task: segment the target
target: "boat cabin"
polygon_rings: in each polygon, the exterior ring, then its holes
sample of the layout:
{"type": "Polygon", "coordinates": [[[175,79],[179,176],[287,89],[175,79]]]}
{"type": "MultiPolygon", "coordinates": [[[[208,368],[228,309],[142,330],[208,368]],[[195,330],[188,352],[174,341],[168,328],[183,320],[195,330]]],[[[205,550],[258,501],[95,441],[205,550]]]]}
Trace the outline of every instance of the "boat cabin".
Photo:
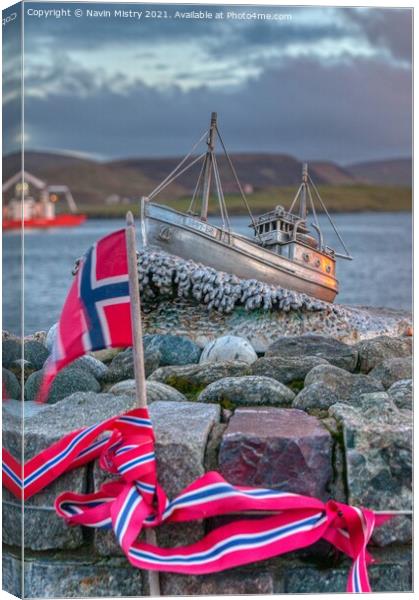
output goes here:
{"type": "Polygon", "coordinates": [[[335,263],[334,252],[329,248],[324,246],[321,233],[318,228],[318,239],[311,235],[306,223],[306,219],[301,216],[285,210],[283,206],[277,205],[274,210],[256,217],[249,226],[254,229],[258,244],[281,256],[301,262],[306,265],[329,274],[335,274],[335,263]]]}

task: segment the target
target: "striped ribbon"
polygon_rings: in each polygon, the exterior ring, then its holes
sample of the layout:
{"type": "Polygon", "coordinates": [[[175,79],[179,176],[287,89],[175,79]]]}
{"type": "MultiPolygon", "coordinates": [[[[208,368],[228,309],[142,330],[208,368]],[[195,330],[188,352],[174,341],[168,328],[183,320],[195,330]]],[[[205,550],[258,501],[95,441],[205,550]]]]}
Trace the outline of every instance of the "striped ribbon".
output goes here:
{"type": "Polygon", "coordinates": [[[323,538],[352,559],[347,588],[348,592],[371,592],[366,566],[374,561],[366,549],[375,526],[389,519],[391,515],[375,515],[371,510],[357,508],[330,500],[326,503],[314,498],[270,489],[232,486],[218,472],[209,472],[199,478],[170,502],[157,480],[153,430],[147,409],[135,409],[125,414],[71,433],[21,466],[7,451],[3,449],[3,482],[6,488],[19,498],[28,499],[65,472],[99,458],[100,467],[113,474],[119,474],[119,479],[103,484],[98,492],[89,494],[63,493],[55,500],[55,510],[68,524],[113,530],[129,562],[138,568],[187,574],[207,574],[269,558],[308,546],[323,538]],[[255,514],[251,518],[244,516],[212,531],[195,544],[171,549],[147,544],[139,537],[144,528],[172,522],[182,522],[242,512],[255,514]]]}

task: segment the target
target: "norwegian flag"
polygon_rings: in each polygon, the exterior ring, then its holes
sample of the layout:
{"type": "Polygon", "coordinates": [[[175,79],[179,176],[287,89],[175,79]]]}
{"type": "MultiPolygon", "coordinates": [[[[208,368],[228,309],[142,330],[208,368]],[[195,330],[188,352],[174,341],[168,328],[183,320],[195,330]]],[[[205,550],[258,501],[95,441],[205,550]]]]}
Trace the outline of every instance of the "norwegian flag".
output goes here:
{"type": "Polygon", "coordinates": [[[54,346],[44,368],[44,377],[37,399],[40,403],[46,400],[52,382],[58,372],[74,360],[91,351],[112,347],[131,346],[132,340],[126,235],[124,228],[101,239],[91,247],[81,261],[63,308],[58,325],[54,346]]]}

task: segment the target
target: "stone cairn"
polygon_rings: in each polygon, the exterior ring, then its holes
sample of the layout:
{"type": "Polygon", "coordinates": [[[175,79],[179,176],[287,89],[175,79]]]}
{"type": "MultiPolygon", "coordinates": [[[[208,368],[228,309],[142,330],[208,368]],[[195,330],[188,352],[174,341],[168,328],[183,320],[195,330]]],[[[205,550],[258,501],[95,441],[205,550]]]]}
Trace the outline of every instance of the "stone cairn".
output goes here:
{"type": "MultiPolygon", "coordinates": [[[[412,426],[412,337],[402,334],[409,320],[382,309],[335,306],[282,288],[240,278],[148,248],[138,254],[139,277],[148,326],[144,338],[147,396],[156,437],[156,450],[160,480],[170,499],[207,471],[217,470],[234,485],[268,487],[383,510],[411,510],[412,426]],[[347,324],[358,332],[346,344],[341,339],[347,324]],[[246,321],[239,334],[232,335],[240,318],[246,321]]],[[[83,527],[69,527],[54,513],[54,498],[64,490],[87,493],[97,490],[107,478],[97,461],[65,474],[25,503],[23,529],[21,502],[5,490],[3,496],[3,588],[17,596],[22,595],[22,572],[25,597],[64,597],[137,596],[148,594],[146,573],[128,565],[111,531],[88,531],[83,527]]],[[[57,375],[45,406],[34,402],[56,334],[56,324],[47,332],[39,332],[22,340],[3,331],[3,383],[9,401],[3,404],[3,446],[14,456],[29,459],[70,432],[132,409],[137,404],[132,348],[106,349],[81,357],[57,375]]],[[[342,592],[345,588],[349,561],[343,557],[332,561],[328,544],[322,543],[304,550],[217,574],[203,576],[161,575],[162,595],[202,595],[342,592]]],[[[412,587],[411,517],[402,515],[373,532],[373,553],[378,562],[369,568],[373,591],[410,591],[412,587]]],[[[180,523],[158,527],[157,540],[162,547],[194,543],[220,522],[211,519],[189,523],[180,523]]]]}

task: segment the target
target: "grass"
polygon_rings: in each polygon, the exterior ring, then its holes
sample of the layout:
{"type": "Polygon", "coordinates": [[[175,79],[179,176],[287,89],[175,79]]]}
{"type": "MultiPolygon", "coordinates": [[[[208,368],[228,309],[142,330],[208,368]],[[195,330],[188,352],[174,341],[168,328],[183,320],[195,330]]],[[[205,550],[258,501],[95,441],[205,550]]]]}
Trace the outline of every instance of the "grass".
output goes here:
{"type": "MultiPolygon", "coordinates": [[[[408,211],[412,210],[412,189],[408,187],[377,186],[357,184],[355,185],[319,186],[319,191],[330,213],[377,211],[375,212],[408,211]]],[[[254,214],[261,214],[273,209],[278,203],[288,208],[296,192],[296,187],[281,187],[268,190],[255,192],[247,197],[254,214]]],[[[92,218],[114,218],[123,217],[127,210],[133,210],[138,215],[139,203],[135,204],[113,205],[86,204],[80,206],[80,211],[92,218]]],[[[234,215],[247,214],[240,195],[227,195],[226,198],[229,214],[234,215]]],[[[158,201],[180,211],[187,211],[191,198],[172,198],[163,196],[158,201]]],[[[218,204],[215,198],[211,198],[209,208],[210,214],[218,214],[218,204]]]]}

